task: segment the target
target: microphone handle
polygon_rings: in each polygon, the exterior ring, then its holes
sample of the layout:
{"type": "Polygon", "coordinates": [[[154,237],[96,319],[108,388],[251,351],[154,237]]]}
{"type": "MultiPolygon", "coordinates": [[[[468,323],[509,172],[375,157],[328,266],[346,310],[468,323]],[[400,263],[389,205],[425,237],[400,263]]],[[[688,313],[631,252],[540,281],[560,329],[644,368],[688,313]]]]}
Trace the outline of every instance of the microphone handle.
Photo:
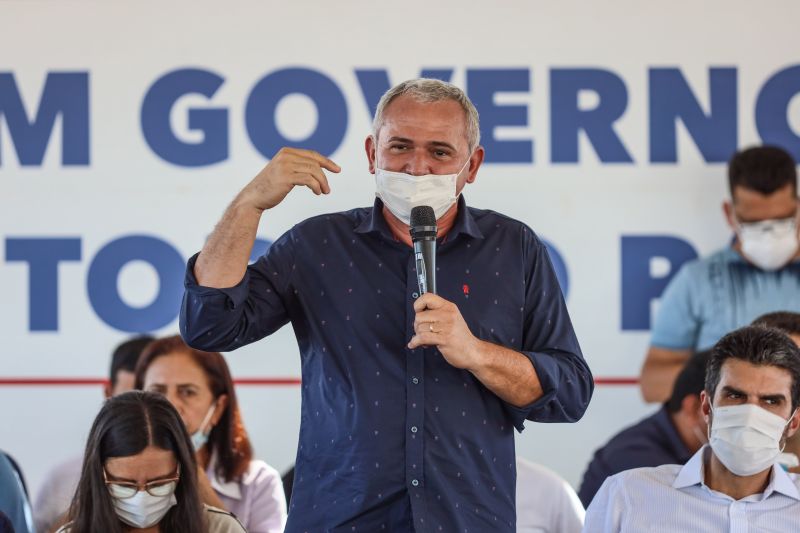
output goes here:
{"type": "Polygon", "coordinates": [[[416,266],[419,291],[420,295],[429,292],[437,294],[436,281],[436,242],[435,238],[423,238],[413,242],[416,266]]]}

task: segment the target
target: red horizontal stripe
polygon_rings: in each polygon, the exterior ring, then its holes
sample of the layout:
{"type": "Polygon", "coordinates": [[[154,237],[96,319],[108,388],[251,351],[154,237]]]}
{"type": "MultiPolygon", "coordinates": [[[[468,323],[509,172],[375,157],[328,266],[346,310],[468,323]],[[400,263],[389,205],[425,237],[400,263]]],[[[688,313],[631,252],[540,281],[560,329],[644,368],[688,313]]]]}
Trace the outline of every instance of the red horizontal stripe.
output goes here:
{"type": "Polygon", "coordinates": [[[595,377],[595,385],[605,386],[631,386],[639,384],[639,377],[595,377]]]}
{"type": "MultiPolygon", "coordinates": [[[[0,378],[0,386],[72,386],[105,385],[107,381],[101,378],[72,378],[50,377],[36,377],[34,378],[0,378]]],[[[277,377],[275,378],[242,378],[234,380],[236,385],[249,386],[293,386],[300,385],[301,381],[299,377],[277,377]]],[[[630,386],[638,384],[638,377],[599,377],[595,379],[595,384],[601,386],[630,386]]]]}

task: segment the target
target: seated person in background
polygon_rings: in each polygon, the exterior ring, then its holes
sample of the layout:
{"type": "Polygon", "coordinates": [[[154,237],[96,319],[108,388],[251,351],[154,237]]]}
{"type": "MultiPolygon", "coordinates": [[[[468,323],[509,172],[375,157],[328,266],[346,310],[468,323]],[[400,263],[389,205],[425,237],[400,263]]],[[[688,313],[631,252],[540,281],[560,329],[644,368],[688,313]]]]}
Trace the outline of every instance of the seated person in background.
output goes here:
{"type": "Polygon", "coordinates": [[[787,438],[794,434],[800,425],[798,406],[800,402],[800,351],[790,338],[778,330],[748,325],[725,336],[713,348],[708,365],[702,407],[708,423],[709,445],[702,448],[683,466],[674,465],[628,470],[607,479],[587,510],[584,532],[628,532],[651,531],[656,524],[658,532],[669,532],[798,531],[800,520],[800,478],[784,470],[775,462],[787,438]]]}
{"type": "MultiPolygon", "coordinates": [[[[57,465],[45,475],[34,505],[34,522],[38,533],[47,533],[55,530],[62,521],[72,499],[79,480],[84,456],[80,454],[57,465]]],[[[109,379],[104,389],[105,399],[133,389],[135,365],[144,347],[154,339],[150,336],[143,335],[132,338],[118,345],[112,354],[109,379]]]]}
{"type": "Polygon", "coordinates": [[[0,451],[0,512],[5,513],[13,527],[12,531],[19,533],[30,533],[34,532],[32,516],[22,476],[15,462],[4,453],[0,451]]]}
{"type": "Polygon", "coordinates": [[[585,511],[573,489],[569,484],[554,472],[542,466],[517,457],[516,462],[517,477],[516,486],[517,533],[579,533],[583,525],[585,511]]]}
{"type": "Polygon", "coordinates": [[[89,433],[80,481],[68,513],[68,522],[58,533],[186,532],[197,533],[242,533],[246,530],[230,513],[204,505],[200,499],[196,476],[197,468],[190,438],[177,412],[161,395],[134,391],[110,398],[99,412],[89,433]]]}
{"type": "MultiPolygon", "coordinates": [[[[753,324],[780,329],[790,337],[796,345],[800,346],[800,313],[786,312],[782,311],[766,314],[756,319],[753,324]]],[[[778,459],[779,463],[784,467],[795,473],[800,473],[800,431],[787,440],[785,449],[778,459]]]]}
{"type": "Polygon", "coordinates": [[[725,216],[736,237],[733,243],[708,257],[686,263],[670,282],[664,293],[653,325],[651,343],[641,374],[641,388],[644,399],[649,402],[664,402],[668,397],[676,376],[691,353],[707,349],[726,333],[748,324],[759,315],[776,310],[800,311],[800,271],[798,233],[797,175],[795,161],[781,148],[764,146],[741,151],[731,159],[728,169],[731,201],[723,204],[725,216]]]}
{"type": "Polygon", "coordinates": [[[705,372],[710,352],[701,352],[691,357],[678,376],[670,399],[654,414],[613,436],[604,446],[597,450],[585,473],[578,494],[582,503],[587,508],[598,490],[607,477],[632,468],[656,466],[667,464],[684,464],[706,441],[707,428],[701,408],[700,395],[704,388],[705,372]]]}
{"type": "Polygon", "coordinates": [[[285,526],[287,515],[286,502],[280,477],[276,470],[261,460],[252,460],[252,448],[242,421],[230,372],[223,356],[216,352],[205,352],[189,348],[178,335],[153,341],[143,352],[136,369],[136,388],[163,394],[177,410],[191,436],[199,467],[198,478],[201,497],[205,503],[231,512],[239,518],[250,533],[281,533],[285,526]]]}

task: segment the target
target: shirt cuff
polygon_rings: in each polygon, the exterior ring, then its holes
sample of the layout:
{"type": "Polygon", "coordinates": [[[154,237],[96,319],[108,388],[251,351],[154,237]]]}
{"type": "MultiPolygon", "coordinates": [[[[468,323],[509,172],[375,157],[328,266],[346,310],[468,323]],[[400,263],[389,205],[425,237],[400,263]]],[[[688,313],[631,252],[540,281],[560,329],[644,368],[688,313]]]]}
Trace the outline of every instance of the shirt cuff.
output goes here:
{"type": "Polygon", "coordinates": [[[240,306],[247,300],[249,285],[249,270],[246,270],[242,280],[235,286],[228,288],[216,288],[199,285],[194,274],[194,266],[199,255],[199,251],[188,260],[185,275],[184,285],[188,296],[192,299],[200,298],[205,302],[218,302],[224,305],[224,309],[233,310],[240,306]]]}
{"type": "Polygon", "coordinates": [[[553,372],[558,366],[548,354],[522,351],[518,352],[527,357],[531,362],[537,374],[543,393],[542,397],[525,406],[518,407],[506,402],[507,409],[511,416],[515,428],[521,433],[524,428],[524,421],[528,419],[546,422],[555,414],[551,404],[557,392],[553,372]]]}

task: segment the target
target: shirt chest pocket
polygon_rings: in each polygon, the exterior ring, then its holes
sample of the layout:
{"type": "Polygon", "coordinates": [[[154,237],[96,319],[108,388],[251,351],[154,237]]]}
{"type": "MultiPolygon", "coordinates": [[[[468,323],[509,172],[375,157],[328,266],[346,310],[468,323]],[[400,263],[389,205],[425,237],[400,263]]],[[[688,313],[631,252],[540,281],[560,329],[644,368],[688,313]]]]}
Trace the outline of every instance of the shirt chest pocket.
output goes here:
{"type": "Polygon", "coordinates": [[[476,298],[472,301],[466,300],[459,308],[473,335],[482,340],[517,350],[522,349],[524,307],[521,298],[476,298]]]}

